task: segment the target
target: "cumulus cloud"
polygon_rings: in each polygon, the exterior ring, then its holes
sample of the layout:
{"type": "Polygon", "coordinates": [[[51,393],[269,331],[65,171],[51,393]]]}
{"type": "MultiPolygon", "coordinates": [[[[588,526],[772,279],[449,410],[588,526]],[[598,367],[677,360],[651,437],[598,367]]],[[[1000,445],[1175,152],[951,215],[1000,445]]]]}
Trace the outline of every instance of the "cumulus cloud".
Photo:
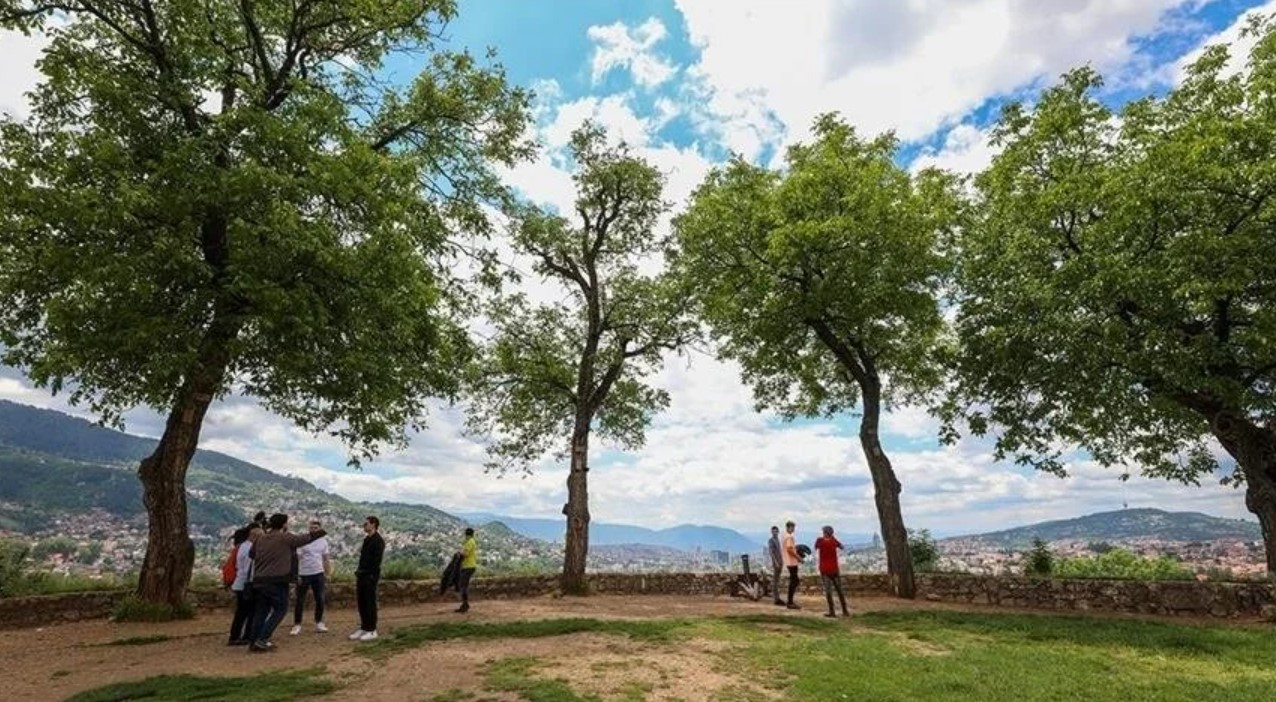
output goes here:
{"type": "Polygon", "coordinates": [[[1028,0],[917,0],[894,2],[811,0],[800,13],[787,5],[761,0],[743,0],[733,4],[734,12],[723,12],[715,0],[676,0],[693,42],[702,50],[695,72],[709,85],[716,111],[731,113],[730,104],[758,99],[781,120],[789,139],[802,137],[817,113],[836,110],[869,134],[895,130],[903,140],[917,140],[951,123],[990,98],[1028,89],[1084,62],[1105,70],[1123,65],[1136,53],[1133,38],[1155,32],[1166,11],[1184,4],[1183,0],[1074,0],[1045,3],[1028,0]]]}
{"type": "Polygon", "coordinates": [[[591,26],[586,33],[595,44],[591,64],[593,82],[597,83],[610,71],[621,68],[629,69],[635,83],[645,88],[653,88],[669,80],[677,70],[667,59],[655,55],[654,46],[668,35],[666,28],[657,18],[650,18],[640,25],[632,28],[620,22],[602,26],[591,26]]]}

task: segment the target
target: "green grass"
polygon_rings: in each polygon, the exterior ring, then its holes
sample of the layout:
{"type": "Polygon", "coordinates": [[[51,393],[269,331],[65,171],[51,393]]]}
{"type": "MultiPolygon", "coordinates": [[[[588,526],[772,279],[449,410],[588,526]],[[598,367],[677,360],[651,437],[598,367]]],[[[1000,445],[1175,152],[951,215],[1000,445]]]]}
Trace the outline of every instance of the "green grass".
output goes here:
{"type": "Polygon", "coordinates": [[[117,622],[164,622],[182,619],[190,619],[194,617],[194,610],[188,603],[184,602],[175,608],[163,603],[156,603],[146,602],[135,595],[129,595],[117,602],[112,612],[112,619],[117,622]]]}
{"type": "Polygon", "coordinates": [[[155,677],[140,681],[115,684],[80,693],[70,698],[67,702],[113,702],[127,700],[197,700],[235,702],[246,700],[254,702],[284,702],[323,695],[335,690],[337,686],[324,677],[322,669],[271,672],[256,676],[231,678],[181,675],[155,677]]]}
{"type": "Polygon", "coordinates": [[[881,612],[857,616],[852,624],[799,619],[810,623],[791,627],[787,635],[778,635],[766,617],[728,619],[703,625],[705,631],[742,644],[727,655],[728,667],[747,680],[766,680],[787,699],[821,702],[844,700],[904,701],[920,699],[941,701],[1063,700],[1187,702],[1269,700],[1276,696],[1276,638],[1268,630],[1064,616],[943,612],[881,612]]]}
{"type": "Polygon", "coordinates": [[[490,690],[517,694],[527,702],[601,702],[599,698],[592,695],[582,696],[574,692],[567,683],[561,680],[536,677],[534,672],[539,663],[535,658],[525,657],[515,657],[498,660],[488,666],[485,671],[486,685],[490,690]]]}
{"type": "Polygon", "coordinates": [[[600,633],[624,636],[643,641],[662,642],[670,641],[676,630],[686,628],[689,622],[683,620],[605,620],[570,618],[480,624],[464,622],[452,622],[402,627],[372,643],[361,646],[357,650],[365,655],[381,658],[436,641],[455,639],[467,639],[484,640],[510,638],[536,638],[585,633],[600,633]]]}

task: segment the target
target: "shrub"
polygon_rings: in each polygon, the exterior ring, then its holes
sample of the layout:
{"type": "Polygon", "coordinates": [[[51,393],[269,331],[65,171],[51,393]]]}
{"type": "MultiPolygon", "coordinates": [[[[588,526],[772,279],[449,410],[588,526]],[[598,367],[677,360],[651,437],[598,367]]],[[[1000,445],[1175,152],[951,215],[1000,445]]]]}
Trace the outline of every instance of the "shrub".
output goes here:
{"type": "Polygon", "coordinates": [[[184,602],[175,608],[163,603],[154,603],[146,602],[135,595],[130,595],[121,599],[116,605],[112,614],[112,619],[117,622],[165,622],[177,619],[190,619],[194,617],[194,610],[188,603],[184,602]]]}
{"type": "Polygon", "coordinates": [[[422,580],[432,578],[433,574],[417,563],[405,559],[397,558],[388,561],[383,564],[381,572],[382,579],[389,580],[422,580]]]}
{"type": "Polygon", "coordinates": [[[908,530],[908,546],[914,570],[922,573],[933,572],[938,565],[939,555],[937,546],[928,529],[923,529],[919,531],[908,530]]]}
{"type": "Polygon", "coordinates": [[[1139,556],[1124,548],[1114,548],[1097,557],[1081,557],[1061,559],[1056,565],[1055,573],[1058,577],[1071,578],[1151,580],[1190,580],[1195,578],[1193,571],[1177,560],[1169,557],[1150,558],[1139,556]]]}
{"type": "Polygon", "coordinates": [[[1044,577],[1051,575],[1054,569],[1054,558],[1046,542],[1038,537],[1033,539],[1033,548],[1025,555],[1025,574],[1044,577]]]}
{"type": "Polygon", "coordinates": [[[21,594],[26,577],[27,560],[30,550],[28,545],[21,542],[9,540],[0,540],[0,597],[7,597],[21,594]]]}

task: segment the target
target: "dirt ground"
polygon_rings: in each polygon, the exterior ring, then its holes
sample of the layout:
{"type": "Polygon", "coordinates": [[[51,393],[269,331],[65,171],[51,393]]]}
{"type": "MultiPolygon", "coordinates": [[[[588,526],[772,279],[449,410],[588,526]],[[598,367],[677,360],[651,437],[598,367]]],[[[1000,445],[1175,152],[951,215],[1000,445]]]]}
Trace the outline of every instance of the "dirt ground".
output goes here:
{"type": "MultiPolygon", "coordinates": [[[[480,670],[491,661],[519,655],[542,659],[544,674],[568,680],[578,690],[610,696],[623,692],[623,686],[641,685],[650,700],[679,699],[689,702],[707,701],[716,691],[743,683],[715,666],[714,641],[692,641],[675,651],[615,637],[587,634],[548,638],[437,642],[378,662],[355,654],[358,645],[345,637],[357,624],[353,609],[329,610],[329,634],[316,634],[310,622],[300,636],[288,636],[292,616],[287,616],[274,637],[278,649],[268,654],[249,655],[244,649],[225,646],[230,613],[206,613],[191,621],[157,624],[94,621],[7,632],[0,639],[0,656],[5,672],[0,698],[15,700],[61,700],[77,692],[113,683],[172,673],[214,676],[247,676],[274,669],[325,667],[344,687],[325,700],[423,700],[454,689],[478,693],[485,700],[516,700],[481,690],[480,670]],[[124,646],[102,645],[122,639],[163,634],[171,639],[159,643],[124,646]]],[[[382,609],[380,633],[391,633],[397,626],[458,620],[461,616],[477,622],[576,617],[630,619],[738,615],[762,613],[802,617],[821,617],[822,603],[810,602],[806,610],[791,611],[768,604],[727,597],[600,596],[585,598],[544,598],[480,602],[466,616],[453,613],[453,604],[430,604],[382,609]]],[[[855,598],[852,608],[858,612],[905,609],[960,609],[987,612],[994,608],[880,598],[855,598]]],[[[1177,623],[1205,623],[1175,618],[1177,623]]]]}

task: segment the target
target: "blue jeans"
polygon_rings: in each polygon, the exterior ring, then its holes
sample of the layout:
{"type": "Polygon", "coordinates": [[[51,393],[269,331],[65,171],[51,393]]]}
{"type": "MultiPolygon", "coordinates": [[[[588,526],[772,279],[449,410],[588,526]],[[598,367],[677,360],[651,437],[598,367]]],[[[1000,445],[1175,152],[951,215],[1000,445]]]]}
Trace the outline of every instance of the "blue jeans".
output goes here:
{"type": "Polygon", "coordinates": [[[287,582],[277,584],[267,584],[253,585],[254,598],[255,602],[254,612],[253,641],[268,641],[287,611],[289,588],[287,582]]]}
{"type": "Polygon", "coordinates": [[[297,585],[295,591],[294,624],[301,625],[305,606],[306,593],[308,589],[313,590],[315,599],[315,623],[324,622],[326,579],[323,572],[317,574],[300,576],[300,581],[297,585]]]}

